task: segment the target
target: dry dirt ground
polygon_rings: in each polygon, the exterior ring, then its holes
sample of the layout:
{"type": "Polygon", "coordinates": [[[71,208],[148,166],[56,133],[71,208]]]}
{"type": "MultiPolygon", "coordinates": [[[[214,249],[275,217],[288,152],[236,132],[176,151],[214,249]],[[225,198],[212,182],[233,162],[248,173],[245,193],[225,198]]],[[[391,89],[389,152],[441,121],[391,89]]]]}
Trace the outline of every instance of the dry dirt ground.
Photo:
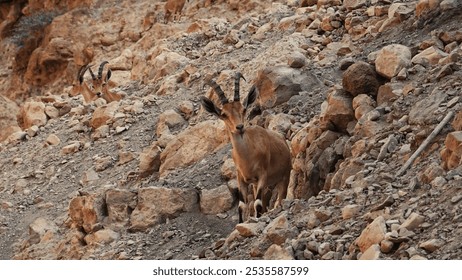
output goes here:
{"type": "MultiPolygon", "coordinates": [[[[90,129],[80,132],[73,131],[70,115],[66,115],[48,122],[34,137],[16,144],[1,144],[0,153],[0,259],[12,259],[19,249],[22,240],[27,237],[29,224],[40,216],[62,223],[66,222],[69,200],[80,193],[92,193],[98,188],[108,188],[116,186],[120,188],[135,189],[150,186],[158,186],[206,189],[225,183],[219,172],[225,158],[231,156],[229,144],[190,167],[176,170],[160,181],[155,174],[138,182],[134,177],[140,161],[136,159],[122,165],[117,165],[117,154],[121,149],[137,154],[156,140],[155,132],[159,114],[168,109],[176,107],[182,99],[194,102],[196,113],[189,124],[213,117],[200,112],[199,97],[205,93],[202,82],[195,79],[188,89],[181,89],[173,96],[148,97],[158,89],[158,85],[145,85],[135,82],[125,85],[122,89],[130,96],[130,100],[141,99],[145,105],[142,113],[132,114],[128,130],[118,134],[112,134],[107,138],[92,141],[90,129]],[[57,135],[64,144],[77,139],[90,144],[73,155],[60,155],[60,147],[44,145],[45,139],[52,133],[57,135]],[[90,185],[81,184],[82,175],[94,165],[94,158],[105,156],[114,157],[110,167],[98,173],[99,179],[90,185]]],[[[226,213],[219,215],[204,215],[199,212],[182,214],[177,218],[168,220],[146,232],[131,232],[127,229],[121,230],[121,237],[112,245],[88,255],[90,259],[111,259],[117,256],[126,256],[131,259],[188,259],[206,257],[206,249],[230,233],[237,222],[237,211],[235,207],[226,213]]],[[[354,43],[362,50],[362,54],[354,59],[365,60],[368,54],[392,43],[401,43],[413,47],[429,36],[432,30],[450,30],[460,25],[462,18],[461,12],[455,11],[421,20],[420,25],[404,24],[374,38],[366,38],[354,43]]],[[[271,113],[284,112],[300,117],[311,116],[320,112],[320,104],[324,101],[327,88],[332,84],[341,84],[341,71],[336,67],[320,67],[313,64],[306,69],[321,82],[312,91],[295,97],[287,103],[271,109],[271,113]]],[[[229,68],[229,62],[246,62],[288,35],[279,30],[271,30],[267,40],[248,45],[242,49],[229,51],[220,56],[204,57],[195,63],[197,68],[225,70],[229,68]]],[[[186,38],[169,43],[173,51],[187,55],[190,49],[199,48],[205,45],[204,38],[186,38]]],[[[74,108],[81,104],[81,98],[63,96],[74,108]]],[[[190,19],[184,18],[182,24],[187,24],[190,19]]],[[[246,251],[244,246],[237,250],[246,251]]],[[[250,85],[243,85],[245,91],[250,85]]],[[[91,109],[86,116],[90,117],[91,109]]]]}

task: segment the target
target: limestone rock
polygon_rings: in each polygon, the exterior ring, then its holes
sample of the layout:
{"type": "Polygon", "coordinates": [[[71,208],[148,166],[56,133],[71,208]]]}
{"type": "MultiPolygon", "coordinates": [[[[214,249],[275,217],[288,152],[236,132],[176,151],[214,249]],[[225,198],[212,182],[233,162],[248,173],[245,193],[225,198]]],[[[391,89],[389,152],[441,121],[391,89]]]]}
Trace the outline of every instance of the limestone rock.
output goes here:
{"type": "Polygon", "coordinates": [[[425,217],[416,213],[412,213],[403,223],[399,228],[404,228],[411,231],[415,229],[424,222],[425,218],[425,217]]]}
{"type": "Polygon", "coordinates": [[[105,205],[103,199],[97,197],[93,195],[87,195],[83,196],[79,196],[72,199],[69,204],[69,215],[75,227],[82,227],[86,233],[90,233],[98,230],[102,223],[105,216],[105,205]]]}
{"type": "Polygon", "coordinates": [[[160,165],[160,160],[161,150],[155,141],[151,146],[144,149],[143,150],[140,154],[139,159],[140,157],[139,170],[139,176],[142,178],[150,175],[154,173],[155,172],[159,171],[160,165]]]}
{"type": "Polygon", "coordinates": [[[243,223],[237,224],[235,228],[239,233],[241,236],[246,237],[259,236],[262,232],[265,226],[265,224],[260,222],[261,223],[243,223]]]}
{"type": "Polygon", "coordinates": [[[346,132],[348,123],[355,119],[354,112],[352,105],[352,98],[343,91],[342,90],[332,89],[328,94],[326,105],[324,110],[322,110],[320,115],[321,123],[327,127],[331,130],[342,132],[346,132]]]}
{"type": "Polygon", "coordinates": [[[46,219],[42,217],[40,217],[36,219],[29,225],[29,237],[28,239],[31,244],[38,244],[47,232],[56,233],[58,229],[58,228],[55,223],[46,219]]]}
{"type": "Polygon", "coordinates": [[[411,66],[411,53],[410,49],[406,46],[398,44],[394,44],[383,47],[380,51],[379,50],[375,63],[377,73],[385,77],[386,78],[390,79],[397,75],[402,69],[411,66]]]}
{"type": "Polygon", "coordinates": [[[111,223],[127,223],[129,219],[129,213],[131,213],[136,206],[136,194],[132,192],[127,190],[117,189],[111,189],[105,192],[105,202],[107,207],[108,215],[108,221],[111,223]]]}
{"type": "Polygon", "coordinates": [[[19,108],[16,103],[10,100],[2,95],[0,95],[0,143],[4,140],[12,133],[20,130],[17,123],[16,116],[19,112],[19,108]]]}
{"type": "Polygon", "coordinates": [[[31,101],[27,101],[29,102],[24,103],[20,110],[20,118],[22,121],[22,125],[24,128],[28,128],[32,126],[33,125],[41,126],[45,125],[47,121],[47,117],[45,113],[45,104],[41,102],[31,101]]]}
{"type": "Polygon", "coordinates": [[[229,140],[223,122],[219,120],[211,120],[202,122],[181,132],[166,146],[164,151],[161,154],[161,160],[160,173],[161,177],[166,175],[170,170],[181,167],[187,166],[201,159],[210,153],[221,147],[229,140]]]}
{"type": "Polygon", "coordinates": [[[198,209],[199,198],[196,190],[192,189],[169,188],[159,187],[147,187],[139,190],[138,195],[138,202],[136,207],[130,216],[131,230],[138,231],[144,231],[146,230],[154,225],[164,222],[167,218],[170,219],[177,217],[180,213],[185,212],[197,211],[198,209]]]}
{"type": "Polygon", "coordinates": [[[89,245],[94,245],[109,244],[119,239],[120,234],[110,229],[103,229],[89,234],[84,237],[85,242],[89,245]]]}
{"type": "Polygon", "coordinates": [[[377,245],[376,249],[380,252],[380,247],[378,244],[385,238],[386,230],[385,220],[383,216],[379,216],[370,224],[362,231],[361,235],[357,238],[356,243],[363,254],[367,249],[373,245],[377,245]]]}
{"type": "Polygon", "coordinates": [[[216,214],[225,212],[231,209],[233,205],[234,199],[230,191],[226,185],[222,185],[216,188],[208,190],[206,189],[201,191],[200,198],[200,208],[202,213],[207,214],[216,214]]]}
{"type": "Polygon", "coordinates": [[[287,251],[286,249],[281,247],[280,245],[274,244],[268,248],[263,257],[264,260],[293,260],[294,258],[291,252],[287,251]]]}
{"type": "Polygon", "coordinates": [[[411,61],[413,64],[432,65],[437,65],[440,60],[441,59],[447,56],[447,54],[436,47],[435,46],[431,46],[420,53],[414,56],[411,61]]]}
{"type": "Polygon", "coordinates": [[[90,126],[94,129],[96,129],[103,125],[107,124],[107,122],[113,119],[117,110],[118,110],[119,104],[118,102],[112,102],[110,103],[102,106],[95,109],[93,113],[92,119],[90,121],[90,126]]]}
{"type": "Polygon", "coordinates": [[[363,253],[359,259],[360,260],[376,260],[380,259],[380,255],[381,251],[380,250],[380,246],[377,244],[373,244],[363,253]]]}

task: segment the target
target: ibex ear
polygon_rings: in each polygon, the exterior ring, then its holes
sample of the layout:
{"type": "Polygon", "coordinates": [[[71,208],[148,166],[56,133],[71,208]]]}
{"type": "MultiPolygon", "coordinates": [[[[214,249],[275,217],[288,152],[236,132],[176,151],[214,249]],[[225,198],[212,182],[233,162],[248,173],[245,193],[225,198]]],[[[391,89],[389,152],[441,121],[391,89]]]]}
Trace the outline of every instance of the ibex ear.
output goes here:
{"type": "Polygon", "coordinates": [[[256,99],[257,95],[257,93],[255,85],[253,85],[249,91],[249,92],[244,102],[243,106],[247,109],[256,99]]]}
{"type": "Polygon", "coordinates": [[[218,116],[221,116],[221,110],[217,107],[215,105],[211,100],[205,97],[201,97],[201,103],[204,108],[204,109],[210,113],[214,114],[218,116]]]}
{"type": "Polygon", "coordinates": [[[110,79],[112,72],[110,69],[108,69],[105,79],[106,82],[110,79]]]}

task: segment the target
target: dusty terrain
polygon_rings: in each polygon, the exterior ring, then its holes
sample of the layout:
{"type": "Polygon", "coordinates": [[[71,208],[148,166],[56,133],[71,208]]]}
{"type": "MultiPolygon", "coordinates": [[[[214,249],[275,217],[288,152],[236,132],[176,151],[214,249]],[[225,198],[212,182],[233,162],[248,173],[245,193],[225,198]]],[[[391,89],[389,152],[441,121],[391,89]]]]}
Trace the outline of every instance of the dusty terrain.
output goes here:
{"type": "Polygon", "coordinates": [[[418,2],[402,1],[405,6],[397,16],[388,12],[394,1],[265,1],[188,1],[178,22],[163,23],[163,1],[119,1],[47,1],[42,6],[36,1],[22,1],[16,16],[11,1],[2,1],[0,93],[11,101],[1,103],[0,123],[5,131],[15,131],[0,144],[0,259],[249,259],[253,258],[278,259],[462,259],[462,169],[443,155],[449,133],[461,130],[458,123],[462,85],[462,34],[460,28],[462,5],[459,1],[449,1],[458,8],[449,9],[442,4],[423,11],[415,8],[418,2]],[[247,81],[241,83],[242,95],[261,80],[261,70],[282,64],[302,78],[297,92],[279,104],[269,106],[261,99],[259,108],[254,108],[251,123],[282,130],[294,152],[293,193],[281,207],[237,227],[237,203],[228,190],[236,187],[232,165],[228,168],[231,146],[226,140],[210,143],[209,139],[225,133],[217,120],[200,108],[199,97],[210,93],[204,79],[213,75],[230,95],[235,71],[242,71],[247,81]],[[361,61],[374,65],[372,54],[391,44],[402,44],[410,49],[413,57],[433,45],[448,54],[456,53],[449,63],[416,63],[406,66],[405,77],[377,77],[379,85],[390,84],[399,94],[372,94],[377,115],[369,128],[370,119],[351,117],[356,129],[345,126],[325,108],[334,105],[329,99],[334,88],[345,88],[343,65],[361,61]],[[84,104],[82,95],[74,95],[72,89],[78,68],[85,63],[99,64],[102,60],[109,60],[117,90],[125,95],[103,124],[95,125],[94,117],[98,108],[107,108],[99,102],[84,104]],[[449,122],[403,175],[397,175],[398,171],[438,123],[452,110],[457,120],[449,122]],[[32,100],[44,104],[45,122],[28,123],[27,113],[19,109],[32,100]],[[315,188],[309,184],[311,157],[319,168],[330,166],[315,188]],[[159,191],[159,195],[173,197],[171,201],[157,201],[147,194],[142,196],[143,190],[159,191]],[[328,142],[311,140],[301,148],[297,146],[304,129],[308,135],[328,142]],[[159,166],[143,175],[149,146],[153,148],[150,164],[159,166]],[[400,18],[382,29],[374,28],[381,19],[400,18]],[[294,53],[303,55],[302,65],[288,67],[296,57],[294,53]],[[212,198],[205,196],[221,186],[225,189],[212,198]],[[143,206],[143,200],[154,203],[153,210],[143,206]],[[168,190],[187,190],[176,197],[168,190]],[[75,149],[69,152],[63,150],[77,142],[75,149]],[[446,42],[442,32],[452,32],[446,42]],[[196,141],[189,151],[180,150],[196,141]],[[309,151],[317,144],[320,153],[309,151]],[[28,30],[30,38],[24,39],[24,30],[28,30]],[[322,121],[331,118],[331,127],[322,121]],[[366,128],[356,125],[363,120],[366,128]],[[319,125],[321,133],[312,132],[319,125]]]}

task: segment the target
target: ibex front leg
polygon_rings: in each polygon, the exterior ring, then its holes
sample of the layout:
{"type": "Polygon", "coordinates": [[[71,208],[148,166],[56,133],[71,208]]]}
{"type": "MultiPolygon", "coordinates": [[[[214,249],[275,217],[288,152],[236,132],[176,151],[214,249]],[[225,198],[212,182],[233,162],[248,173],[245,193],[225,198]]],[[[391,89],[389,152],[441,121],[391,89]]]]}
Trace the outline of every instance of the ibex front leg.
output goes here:
{"type": "Polygon", "coordinates": [[[248,212],[247,205],[248,207],[249,184],[245,182],[244,178],[238,173],[237,175],[238,187],[238,196],[239,202],[238,209],[239,219],[239,223],[245,222],[244,221],[246,215],[247,217],[248,212]]]}
{"type": "Polygon", "coordinates": [[[265,189],[267,186],[267,180],[266,176],[263,176],[258,179],[258,182],[254,188],[254,193],[255,203],[254,201],[255,214],[256,218],[258,218],[267,210],[268,204],[265,198],[263,197],[265,189]]]}

